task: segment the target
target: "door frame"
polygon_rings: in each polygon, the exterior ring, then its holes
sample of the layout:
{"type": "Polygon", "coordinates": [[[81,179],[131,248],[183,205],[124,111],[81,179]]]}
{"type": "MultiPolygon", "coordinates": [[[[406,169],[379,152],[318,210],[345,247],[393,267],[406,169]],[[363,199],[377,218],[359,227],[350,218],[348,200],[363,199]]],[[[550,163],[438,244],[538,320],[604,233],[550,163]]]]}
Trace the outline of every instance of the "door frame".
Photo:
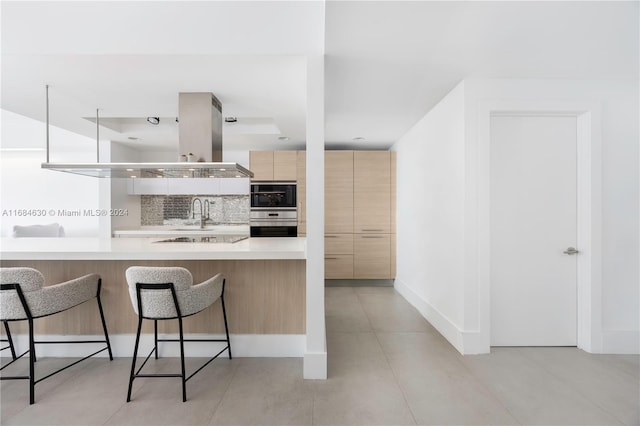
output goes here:
{"type": "Polygon", "coordinates": [[[588,352],[602,353],[602,290],[601,273],[602,241],[602,222],[601,191],[602,187],[601,108],[598,102],[515,100],[478,101],[477,188],[477,277],[479,301],[480,346],[490,353],[490,322],[491,302],[490,298],[491,254],[490,198],[491,192],[490,181],[491,117],[499,115],[547,116],[559,115],[576,117],[577,127],[577,248],[581,251],[577,258],[577,347],[588,352]]]}

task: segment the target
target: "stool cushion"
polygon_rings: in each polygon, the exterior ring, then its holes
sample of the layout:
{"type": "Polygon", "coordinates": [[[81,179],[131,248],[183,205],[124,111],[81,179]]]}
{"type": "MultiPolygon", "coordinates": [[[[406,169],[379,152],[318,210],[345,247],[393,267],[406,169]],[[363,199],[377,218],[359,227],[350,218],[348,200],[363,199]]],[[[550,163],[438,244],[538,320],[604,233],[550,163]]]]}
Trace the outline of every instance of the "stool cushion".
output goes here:
{"type": "MultiPolygon", "coordinates": [[[[31,268],[0,268],[0,284],[19,284],[24,295],[28,307],[33,317],[36,318],[49,315],[69,309],[97,296],[98,282],[100,278],[98,274],[90,274],[61,283],[49,286],[44,286],[44,276],[38,271],[31,268]]],[[[16,291],[12,290],[0,291],[0,320],[18,320],[27,319],[27,315],[24,309],[16,291]]]]}
{"type": "MultiPolygon", "coordinates": [[[[138,307],[136,291],[136,284],[164,284],[173,283],[176,294],[181,315],[186,316],[199,312],[214,303],[222,293],[224,276],[219,274],[197,285],[192,285],[193,281],[192,275],[187,269],[179,267],[156,267],[135,266],[128,268],[125,275],[128,283],[130,296],[134,311],[138,314],[138,307]]],[[[143,317],[155,319],[166,319],[178,317],[170,290],[147,290],[141,289],[141,301],[143,317]]]]}

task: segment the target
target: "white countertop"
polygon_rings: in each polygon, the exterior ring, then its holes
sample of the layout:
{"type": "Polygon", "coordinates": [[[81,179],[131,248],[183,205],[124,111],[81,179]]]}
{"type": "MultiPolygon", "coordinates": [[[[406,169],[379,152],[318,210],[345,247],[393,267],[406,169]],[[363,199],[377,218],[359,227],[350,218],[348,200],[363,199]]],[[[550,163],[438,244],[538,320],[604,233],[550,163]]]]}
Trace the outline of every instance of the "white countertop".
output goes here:
{"type": "Polygon", "coordinates": [[[250,260],[273,259],[306,259],[306,238],[301,237],[293,238],[284,238],[250,238],[234,243],[204,243],[196,242],[155,243],[159,238],[113,238],[109,239],[85,238],[0,238],[0,260],[169,260],[173,259],[186,260],[250,260]]]}

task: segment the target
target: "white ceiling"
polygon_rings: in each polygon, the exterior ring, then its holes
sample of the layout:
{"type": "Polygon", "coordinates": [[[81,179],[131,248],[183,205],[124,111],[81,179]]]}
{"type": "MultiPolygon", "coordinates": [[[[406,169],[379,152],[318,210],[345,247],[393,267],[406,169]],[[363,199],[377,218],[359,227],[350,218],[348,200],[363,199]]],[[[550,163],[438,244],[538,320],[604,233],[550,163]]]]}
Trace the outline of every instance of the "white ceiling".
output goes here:
{"type": "Polygon", "coordinates": [[[138,146],[172,150],[177,144],[175,120],[179,92],[195,91],[212,92],[222,101],[224,116],[238,116],[236,127],[225,124],[224,149],[297,149],[304,146],[306,111],[306,55],[325,55],[325,127],[327,147],[384,148],[399,138],[463,78],[638,79],[639,2],[533,2],[327,1],[219,1],[171,2],[160,1],[70,2],[2,2],[2,109],[44,121],[44,85],[50,84],[51,123],[94,138],[96,124],[81,117],[95,117],[96,107],[110,128],[101,128],[101,136],[138,146]],[[160,116],[163,130],[145,126],[144,117],[160,116]],[[278,136],[289,136],[289,142],[278,141],[278,136]],[[353,137],[364,137],[365,141],[353,141],[353,137]],[[140,137],[132,143],[128,137],[140,137]]]}

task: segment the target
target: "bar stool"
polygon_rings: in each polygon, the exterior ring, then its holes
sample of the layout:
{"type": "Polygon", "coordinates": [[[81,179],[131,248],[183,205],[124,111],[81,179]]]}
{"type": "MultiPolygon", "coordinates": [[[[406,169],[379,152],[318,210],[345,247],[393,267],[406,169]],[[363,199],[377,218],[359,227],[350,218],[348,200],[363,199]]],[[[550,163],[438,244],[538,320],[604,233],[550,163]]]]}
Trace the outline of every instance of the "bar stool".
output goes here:
{"type": "Polygon", "coordinates": [[[223,274],[219,274],[197,285],[193,285],[193,276],[187,269],[179,267],[154,267],[134,266],[126,269],[126,278],[129,288],[129,292],[134,310],[138,316],[138,323],[127,397],[127,402],[131,401],[132,386],[135,378],[181,377],[182,386],[182,400],[186,402],[186,382],[220,355],[227,349],[230,360],[232,356],[224,298],[225,278],[223,274]],[[226,339],[184,339],[182,319],[200,312],[213,304],[219,297],[221,301],[226,335],[226,339]],[[153,353],[158,360],[158,342],[180,342],[181,373],[171,374],[144,374],[140,373],[153,353]],[[189,376],[186,377],[184,357],[184,342],[226,342],[226,346],[189,376]],[[143,319],[154,320],[154,347],[136,372],[136,366],[142,323],[143,319]],[[179,331],[179,339],[158,339],[158,331],[157,326],[158,320],[173,320],[178,319],[179,331]]]}
{"type": "Polygon", "coordinates": [[[108,334],[100,297],[101,287],[101,278],[96,274],[90,274],[54,285],[44,286],[44,277],[37,269],[22,267],[0,268],[0,319],[4,324],[13,360],[0,368],[0,372],[29,352],[29,376],[2,376],[0,380],[29,380],[30,396],[30,404],[34,404],[35,383],[36,384],[62,371],[103,351],[108,350],[110,360],[113,360],[108,334]],[[58,341],[34,341],[33,323],[34,319],[45,317],[67,310],[88,301],[96,297],[105,340],[58,341]],[[104,343],[105,347],[42,378],[35,380],[34,365],[36,360],[35,349],[35,344],[80,344],[83,343],[104,343]],[[20,355],[16,357],[8,322],[28,320],[29,349],[20,355]]]}

